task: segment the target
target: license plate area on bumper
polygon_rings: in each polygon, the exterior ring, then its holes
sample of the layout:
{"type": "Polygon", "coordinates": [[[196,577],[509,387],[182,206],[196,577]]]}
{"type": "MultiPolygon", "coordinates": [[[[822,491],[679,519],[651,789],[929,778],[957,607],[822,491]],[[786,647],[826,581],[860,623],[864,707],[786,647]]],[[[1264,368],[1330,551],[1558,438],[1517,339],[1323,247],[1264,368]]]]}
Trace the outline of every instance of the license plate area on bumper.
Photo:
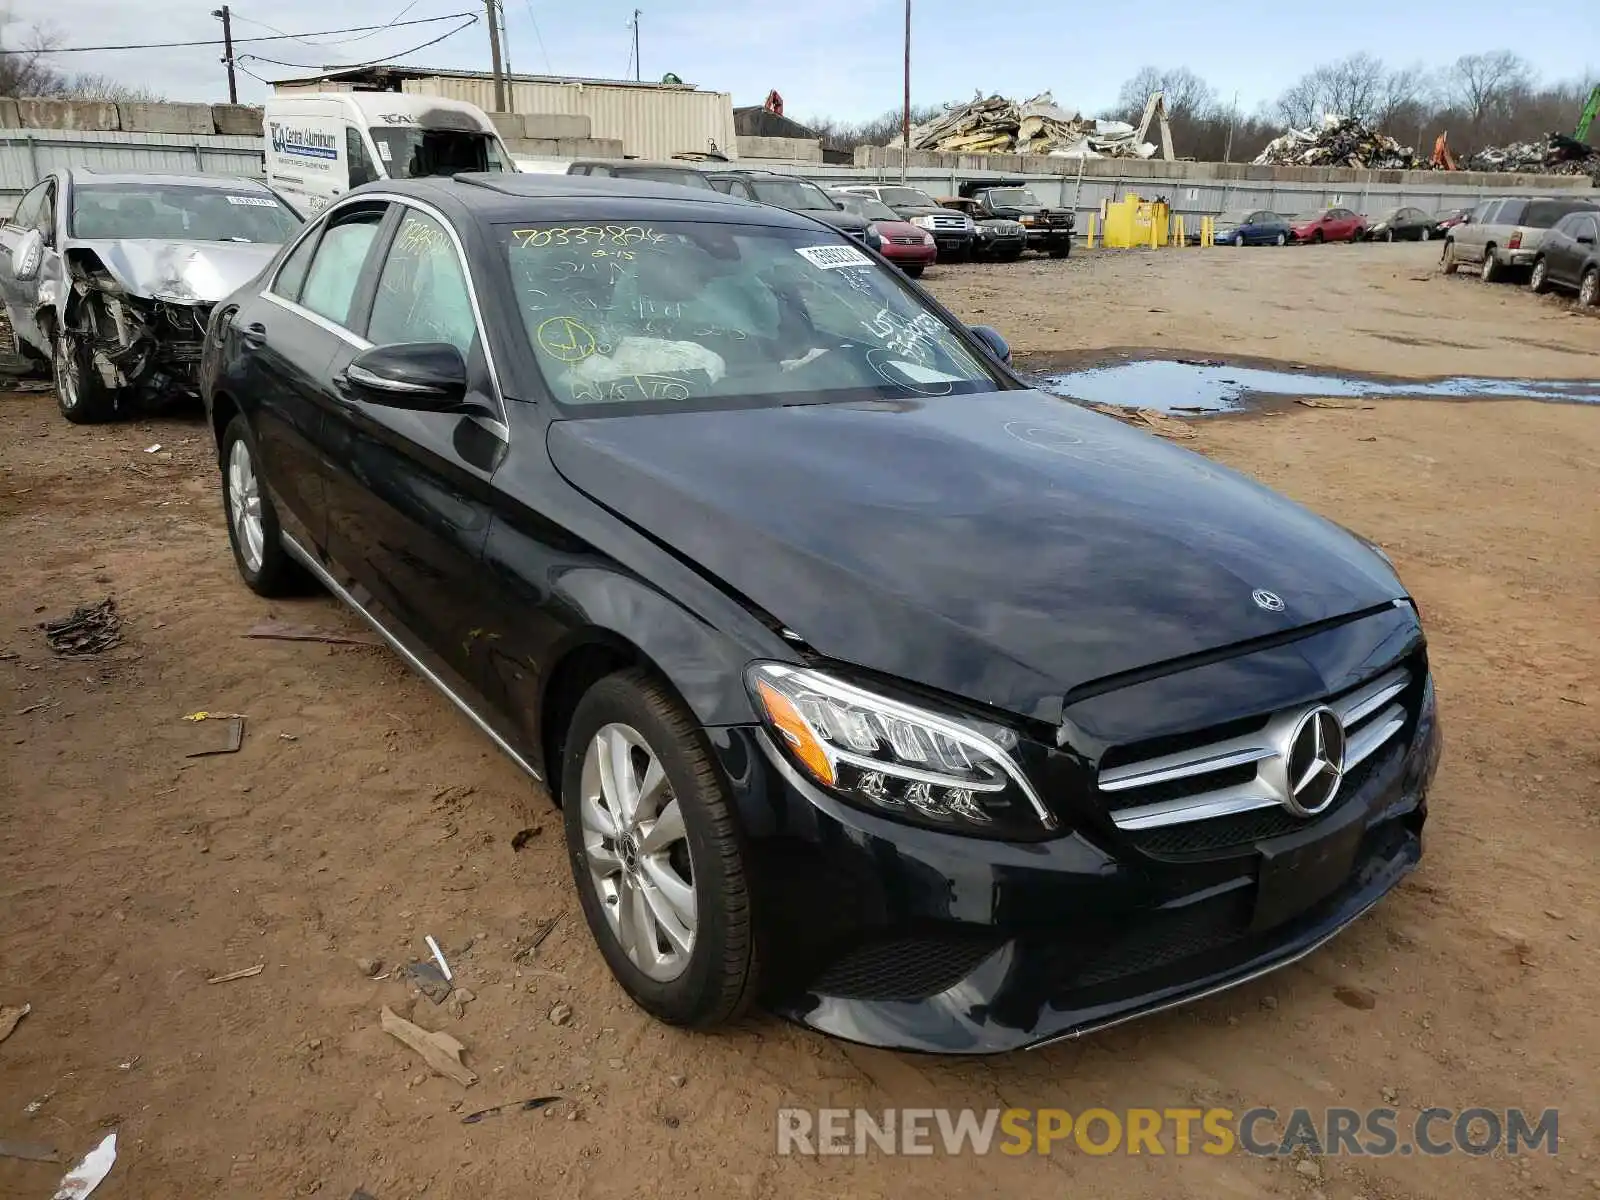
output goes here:
{"type": "Polygon", "coordinates": [[[1305,911],[1343,885],[1350,877],[1365,831],[1365,808],[1358,804],[1348,804],[1328,822],[1319,822],[1315,827],[1256,843],[1261,857],[1255,906],[1251,924],[1253,933],[1273,928],[1305,911]]]}

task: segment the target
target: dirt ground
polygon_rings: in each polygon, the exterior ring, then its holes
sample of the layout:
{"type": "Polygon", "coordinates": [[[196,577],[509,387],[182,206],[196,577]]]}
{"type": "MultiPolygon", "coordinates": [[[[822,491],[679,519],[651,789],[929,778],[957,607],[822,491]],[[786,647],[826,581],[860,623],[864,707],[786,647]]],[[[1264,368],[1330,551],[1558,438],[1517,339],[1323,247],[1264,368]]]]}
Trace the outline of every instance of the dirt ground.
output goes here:
{"type": "MultiPolygon", "coordinates": [[[[1198,421],[1195,445],[1384,544],[1417,596],[1430,632],[1446,738],[1423,867],[1369,916],[1303,963],[1229,993],[1068,1045],[980,1061],[917,1057],[853,1048],[759,1014],[718,1037],[674,1032],[640,1015],[611,981],[578,915],[549,801],[386,649],[242,638],[264,616],[361,633],[331,598],[266,603],[235,579],[205,427],[192,418],[77,429],[60,418],[48,392],[0,395],[0,1003],[33,1007],[0,1049],[0,1138],[48,1144],[75,1160],[110,1126],[119,1129],[119,1161],[99,1197],[407,1197],[836,1197],[941,1196],[1294,1197],[1300,1200],[1600,1196],[1600,973],[1596,862],[1600,857],[1600,407],[1415,401],[1198,421]],[[774,1154],[778,1107],[1378,1107],[1390,1097],[1407,1116],[1423,1106],[1560,1108],[1559,1156],[1327,1158],[1308,1166],[1242,1156],[802,1158],[774,1154]],[[378,1026],[381,1005],[413,1011],[406,985],[364,977],[358,958],[398,965],[423,957],[432,933],[474,998],[459,1016],[418,1000],[417,1020],[460,1037],[478,1081],[470,1090],[432,1074],[378,1026]],[[54,657],[35,624],[107,595],[118,599],[126,641],[91,659],[54,657]],[[214,728],[181,720],[200,709],[249,716],[238,754],[185,758],[214,728]],[[463,1125],[473,1109],[553,1093],[561,1104],[463,1125]],[[561,918],[534,955],[513,958],[544,921],[561,918]],[[260,964],[260,974],[212,986],[208,978],[260,964]],[[1365,989],[1371,1008],[1342,1003],[1335,989],[1365,989]]],[[[936,272],[929,283],[966,318],[993,320],[1027,353],[1138,345],[1257,355],[1402,374],[1594,375],[1600,323],[1514,289],[1425,276],[1431,247],[1330,247],[1324,250],[1138,254],[936,272]]],[[[48,1197],[65,1167],[0,1157],[0,1197],[48,1197]]]]}

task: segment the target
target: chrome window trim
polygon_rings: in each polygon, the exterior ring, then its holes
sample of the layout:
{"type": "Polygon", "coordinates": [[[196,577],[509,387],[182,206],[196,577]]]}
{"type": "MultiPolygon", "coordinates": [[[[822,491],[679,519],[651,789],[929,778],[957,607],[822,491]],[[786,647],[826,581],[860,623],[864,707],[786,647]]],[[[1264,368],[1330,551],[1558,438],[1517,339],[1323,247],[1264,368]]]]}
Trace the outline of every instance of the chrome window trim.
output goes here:
{"type": "Polygon", "coordinates": [[[536,781],[543,783],[543,777],[460,696],[411,651],[348,591],[336,581],[328,570],[287,533],[280,533],[280,540],[285,550],[382,637],[391,649],[441,693],[482,732],[488,736],[515,764],[536,781]]]}
{"type": "Polygon", "coordinates": [[[509,434],[508,408],[485,322],[476,284],[464,246],[457,231],[441,211],[424,201],[409,196],[383,191],[374,191],[351,196],[325,209],[301,234],[279,260],[261,296],[305,317],[361,349],[371,348],[373,342],[274,293],[279,274],[301,240],[334,219],[341,211],[375,201],[406,206],[417,210],[437,222],[450,238],[466,283],[479,341],[482,347],[490,378],[493,396],[499,416],[494,424],[509,434]]]}

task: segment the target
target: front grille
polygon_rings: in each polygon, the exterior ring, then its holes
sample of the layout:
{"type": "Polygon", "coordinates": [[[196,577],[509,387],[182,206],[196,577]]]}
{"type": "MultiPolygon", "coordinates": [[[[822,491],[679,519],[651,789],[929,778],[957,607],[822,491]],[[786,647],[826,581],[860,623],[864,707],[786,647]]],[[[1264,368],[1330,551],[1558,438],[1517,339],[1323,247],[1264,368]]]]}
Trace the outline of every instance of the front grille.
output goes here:
{"type": "Polygon", "coordinates": [[[905,246],[915,246],[923,244],[921,237],[901,236],[895,236],[890,239],[891,244],[905,246]]]}
{"type": "MultiPolygon", "coordinates": [[[[1306,718],[1318,705],[1307,705],[1217,727],[1200,734],[1109,751],[1099,774],[1099,788],[1115,825],[1130,836],[1189,823],[1216,821],[1262,810],[1282,809],[1296,791],[1290,775],[1291,740],[1304,731],[1306,718]]],[[[1344,741],[1342,764],[1346,776],[1335,796],[1348,793],[1354,782],[1349,776],[1406,727],[1415,709],[1417,672],[1403,664],[1325,702],[1337,717],[1344,741]]],[[[1252,828],[1246,821],[1236,826],[1242,830],[1252,828]]]]}
{"type": "Polygon", "coordinates": [[[987,933],[970,934],[951,932],[893,939],[859,947],[834,962],[814,984],[812,990],[832,997],[881,1001],[919,1001],[946,991],[964,978],[998,946],[993,936],[987,933]]]}
{"type": "Polygon", "coordinates": [[[1310,819],[1293,813],[1279,805],[1216,817],[1208,820],[1177,823],[1128,832],[1126,836],[1141,851],[1152,856],[1177,859],[1201,858],[1252,845],[1259,841],[1299,831],[1331,817],[1349,803],[1368,803],[1372,797],[1365,794],[1374,781],[1387,781],[1391,770],[1403,755],[1403,746],[1392,742],[1348,771],[1331,806],[1310,819]]]}
{"type": "Polygon", "coordinates": [[[945,232],[963,232],[967,229],[966,218],[959,216],[948,216],[933,215],[931,219],[934,230],[945,232]]]}

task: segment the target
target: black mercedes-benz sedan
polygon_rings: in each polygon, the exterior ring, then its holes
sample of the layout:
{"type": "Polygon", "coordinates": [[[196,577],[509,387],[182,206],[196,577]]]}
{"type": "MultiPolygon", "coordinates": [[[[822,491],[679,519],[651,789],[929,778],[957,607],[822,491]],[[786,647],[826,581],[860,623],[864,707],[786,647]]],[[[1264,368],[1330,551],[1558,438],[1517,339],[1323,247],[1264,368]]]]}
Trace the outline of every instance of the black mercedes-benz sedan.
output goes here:
{"type": "Polygon", "coordinates": [[[992,1052],[1071,1036],[1213,992],[1303,957],[1368,909],[1416,865],[1439,742],[1426,646],[1416,607],[1376,547],[1221,466],[1025,384],[996,331],[966,328],[886,261],[805,216],[669,185],[499,174],[368,184],[332,204],[252,283],[215,309],[202,370],[234,554],[246,583],[267,596],[314,578],[349,605],[558,802],[584,917],[618,981],[643,1008],[665,1021],[704,1028],[730,1020],[755,998],[808,1026],[863,1043],[948,1052],[992,1052]]]}

